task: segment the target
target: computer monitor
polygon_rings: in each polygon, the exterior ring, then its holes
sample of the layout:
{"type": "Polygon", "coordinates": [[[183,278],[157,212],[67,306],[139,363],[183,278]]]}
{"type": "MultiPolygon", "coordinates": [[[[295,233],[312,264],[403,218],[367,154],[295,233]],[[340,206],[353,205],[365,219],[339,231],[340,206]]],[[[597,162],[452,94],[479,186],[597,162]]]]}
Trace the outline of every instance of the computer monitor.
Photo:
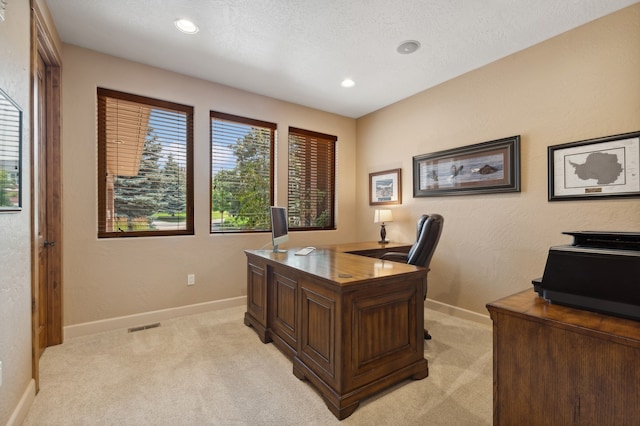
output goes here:
{"type": "Polygon", "coordinates": [[[289,238],[288,234],[287,213],[286,208],[283,207],[271,206],[270,209],[272,232],[272,236],[273,252],[286,252],[286,250],[279,250],[278,246],[283,243],[287,242],[289,238]]]}

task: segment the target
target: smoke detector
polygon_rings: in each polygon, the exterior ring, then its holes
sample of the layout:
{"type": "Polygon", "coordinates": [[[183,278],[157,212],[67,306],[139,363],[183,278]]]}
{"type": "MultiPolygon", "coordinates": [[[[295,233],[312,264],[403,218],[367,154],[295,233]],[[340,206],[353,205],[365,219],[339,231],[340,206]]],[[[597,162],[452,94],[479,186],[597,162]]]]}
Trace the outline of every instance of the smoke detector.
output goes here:
{"type": "Polygon", "coordinates": [[[402,43],[398,46],[397,51],[398,53],[403,54],[410,54],[414,52],[420,48],[421,44],[417,41],[413,40],[409,40],[402,43]]]}

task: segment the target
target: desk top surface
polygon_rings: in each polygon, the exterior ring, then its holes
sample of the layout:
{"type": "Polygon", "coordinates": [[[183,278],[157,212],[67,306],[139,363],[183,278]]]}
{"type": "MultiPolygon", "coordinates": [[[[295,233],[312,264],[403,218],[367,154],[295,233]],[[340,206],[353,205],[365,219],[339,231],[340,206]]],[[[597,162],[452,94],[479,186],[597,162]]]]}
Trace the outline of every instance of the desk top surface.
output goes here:
{"type": "MultiPolygon", "coordinates": [[[[386,277],[396,277],[400,275],[407,274],[426,277],[428,269],[420,267],[392,261],[379,259],[353,254],[347,252],[364,251],[384,247],[377,243],[350,243],[320,246],[306,256],[295,255],[296,251],[302,247],[292,248],[283,253],[275,253],[271,250],[245,250],[245,254],[256,256],[333,282],[339,285],[343,286],[386,277]]],[[[395,248],[406,247],[406,244],[388,245],[387,247],[391,252],[395,248]]]]}

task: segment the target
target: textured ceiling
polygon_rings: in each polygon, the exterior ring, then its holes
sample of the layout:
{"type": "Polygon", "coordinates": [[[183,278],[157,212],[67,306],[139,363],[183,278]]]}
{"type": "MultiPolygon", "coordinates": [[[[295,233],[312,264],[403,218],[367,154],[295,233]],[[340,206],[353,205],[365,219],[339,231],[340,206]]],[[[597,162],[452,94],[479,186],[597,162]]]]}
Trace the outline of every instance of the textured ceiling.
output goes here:
{"type": "Polygon", "coordinates": [[[211,81],[330,112],[356,118],[634,3],[639,0],[260,0],[47,0],[61,38],[64,42],[211,81]],[[190,18],[201,28],[196,35],[185,35],[176,30],[173,23],[176,18],[190,18]],[[423,46],[410,56],[395,52],[398,45],[405,40],[418,40],[423,46]],[[344,78],[352,78],[357,84],[348,90],[339,85],[344,78]]]}

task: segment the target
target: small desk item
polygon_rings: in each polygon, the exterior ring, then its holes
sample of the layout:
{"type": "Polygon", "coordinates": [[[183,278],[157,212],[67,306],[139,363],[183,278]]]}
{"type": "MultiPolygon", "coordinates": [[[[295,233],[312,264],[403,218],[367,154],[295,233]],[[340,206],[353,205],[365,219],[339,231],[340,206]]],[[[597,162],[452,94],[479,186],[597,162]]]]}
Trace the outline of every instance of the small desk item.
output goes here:
{"type": "Polygon", "coordinates": [[[637,424],[640,416],[640,322],[585,310],[553,304],[537,296],[534,291],[528,290],[486,305],[493,321],[494,387],[493,425],[624,425],[637,424]]]}
{"type": "Polygon", "coordinates": [[[307,380],[317,388],[331,412],[340,420],[352,414],[362,400],[408,378],[422,379],[428,376],[428,365],[424,355],[424,342],[423,338],[424,312],[423,290],[427,275],[426,268],[352,254],[360,249],[369,255],[383,248],[378,243],[366,244],[358,245],[336,245],[316,248],[312,256],[304,257],[296,256],[294,249],[284,253],[274,253],[269,250],[247,250],[247,309],[243,323],[254,328],[263,343],[272,342],[293,361],[293,372],[296,377],[307,380]]]}
{"type": "Polygon", "coordinates": [[[295,255],[300,256],[305,256],[311,253],[311,252],[315,250],[315,247],[307,247],[300,249],[295,252],[295,255]]]}

